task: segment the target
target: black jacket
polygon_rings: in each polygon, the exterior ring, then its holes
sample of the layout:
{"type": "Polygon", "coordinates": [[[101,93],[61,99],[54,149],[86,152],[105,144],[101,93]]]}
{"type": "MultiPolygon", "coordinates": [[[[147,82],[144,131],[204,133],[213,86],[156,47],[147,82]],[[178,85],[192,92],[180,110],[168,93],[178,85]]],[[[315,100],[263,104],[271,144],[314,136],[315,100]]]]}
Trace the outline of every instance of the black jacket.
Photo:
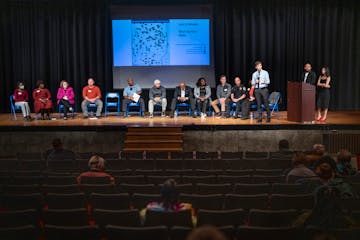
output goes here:
{"type": "MultiPolygon", "coordinates": [[[[310,71],[307,77],[306,82],[307,83],[309,83],[313,85],[316,85],[317,81],[317,77],[315,72],[311,71],[310,71]]],[[[302,82],[304,81],[305,73],[304,71],[301,76],[301,77],[300,81],[302,82]]]]}
{"type": "MultiPolygon", "coordinates": [[[[185,86],[185,97],[190,98],[188,99],[193,98],[193,89],[191,87],[187,86],[185,86]]],[[[178,85],[175,89],[174,94],[174,98],[177,99],[179,97],[181,97],[181,90],[179,86],[178,85]]]]}

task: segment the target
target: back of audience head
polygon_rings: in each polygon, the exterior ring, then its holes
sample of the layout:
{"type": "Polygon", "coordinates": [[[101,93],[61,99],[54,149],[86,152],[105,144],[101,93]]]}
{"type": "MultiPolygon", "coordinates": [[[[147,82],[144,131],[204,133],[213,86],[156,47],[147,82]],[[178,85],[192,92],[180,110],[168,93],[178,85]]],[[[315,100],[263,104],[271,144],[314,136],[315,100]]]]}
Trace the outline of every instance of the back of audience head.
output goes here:
{"type": "Polygon", "coordinates": [[[314,169],[315,167],[315,172],[319,177],[322,180],[326,182],[331,180],[332,179],[336,176],[336,163],[333,158],[330,158],[332,157],[326,155],[326,156],[321,157],[315,164],[314,169]]]}
{"type": "Polygon", "coordinates": [[[313,152],[314,154],[319,155],[321,156],[325,154],[325,146],[322,144],[314,144],[313,147],[313,152]]]}
{"type": "Polygon", "coordinates": [[[59,150],[63,148],[63,144],[60,138],[55,138],[54,140],[53,138],[52,145],[55,150],[59,150]]]}
{"type": "Polygon", "coordinates": [[[292,165],[294,166],[305,165],[306,161],[306,157],[304,153],[302,152],[295,152],[292,159],[292,165]]]}
{"type": "Polygon", "coordinates": [[[173,179],[169,179],[165,181],[161,189],[161,200],[165,209],[168,210],[173,210],[174,207],[178,202],[179,195],[176,188],[176,181],[173,179]]]}
{"type": "Polygon", "coordinates": [[[290,147],[289,148],[289,144],[288,140],[284,139],[283,139],[279,141],[278,145],[279,151],[288,151],[290,147]]]}
{"type": "Polygon", "coordinates": [[[347,164],[351,162],[351,159],[352,155],[349,151],[345,149],[341,149],[337,154],[337,162],[341,164],[347,164]]]}
{"type": "Polygon", "coordinates": [[[225,240],[227,239],[221,231],[216,228],[212,226],[203,226],[195,229],[190,233],[186,239],[187,240],[225,240]]]}
{"type": "Polygon", "coordinates": [[[104,171],[105,169],[105,162],[104,158],[101,157],[97,155],[92,156],[89,160],[88,165],[88,166],[90,170],[104,171]]]}

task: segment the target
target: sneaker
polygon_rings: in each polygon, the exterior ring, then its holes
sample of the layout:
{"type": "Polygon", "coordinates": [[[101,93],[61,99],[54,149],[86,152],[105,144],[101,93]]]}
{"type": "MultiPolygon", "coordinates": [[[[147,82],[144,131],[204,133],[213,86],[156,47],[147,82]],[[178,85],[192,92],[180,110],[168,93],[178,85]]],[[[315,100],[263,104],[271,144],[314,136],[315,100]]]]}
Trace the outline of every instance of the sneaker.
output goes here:
{"type": "Polygon", "coordinates": [[[63,116],[65,117],[62,119],[67,120],[68,119],[67,116],[63,116]]]}
{"type": "Polygon", "coordinates": [[[72,106],[71,108],[70,106],[69,111],[72,112],[73,110],[72,106]]]}
{"type": "Polygon", "coordinates": [[[197,117],[195,113],[193,113],[192,116],[192,118],[196,118],[197,117]]]}
{"type": "Polygon", "coordinates": [[[243,116],[245,117],[241,117],[241,120],[246,120],[250,118],[247,116],[243,116]]]}
{"type": "Polygon", "coordinates": [[[83,119],[88,119],[88,116],[83,116],[83,119]]]}
{"type": "Polygon", "coordinates": [[[161,117],[165,117],[166,116],[165,112],[162,112],[161,115],[161,117]]]}
{"type": "Polygon", "coordinates": [[[216,118],[220,118],[222,114],[220,113],[222,112],[219,112],[215,114],[215,116],[216,118]]]}
{"type": "Polygon", "coordinates": [[[151,112],[149,116],[151,118],[153,118],[153,114],[151,112]]]}

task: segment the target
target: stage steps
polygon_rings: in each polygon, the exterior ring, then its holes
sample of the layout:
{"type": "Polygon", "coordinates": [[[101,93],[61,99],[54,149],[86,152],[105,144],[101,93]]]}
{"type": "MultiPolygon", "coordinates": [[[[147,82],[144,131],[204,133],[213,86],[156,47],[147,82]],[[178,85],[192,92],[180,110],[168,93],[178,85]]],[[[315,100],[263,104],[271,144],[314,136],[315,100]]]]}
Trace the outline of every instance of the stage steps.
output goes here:
{"type": "Polygon", "coordinates": [[[171,159],[171,152],[179,152],[183,151],[183,135],[181,127],[127,127],[126,139],[124,145],[123,152],[168,152],[168,158],[171,159]]]}

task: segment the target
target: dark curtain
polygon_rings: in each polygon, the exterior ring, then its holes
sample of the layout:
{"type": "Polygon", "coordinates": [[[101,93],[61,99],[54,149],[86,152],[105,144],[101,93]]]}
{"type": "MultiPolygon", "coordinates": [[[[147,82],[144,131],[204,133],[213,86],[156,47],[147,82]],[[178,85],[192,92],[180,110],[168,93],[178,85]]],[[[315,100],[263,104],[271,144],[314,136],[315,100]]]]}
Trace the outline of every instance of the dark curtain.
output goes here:
{"type": "Polygon", "coordinates": [[[220,74],[226,74],[231,81],[236,74],[246,83],[254,70],[254,60],[261,60],[265,69],[269,71],[271,79],[270,89],[282,92],[283,106],[286,107],[286,95],[287,81],[299,81],[304,63],[309,60],[318,75],[322,65],[328,65],[332,73],[331,110],[360,110],[360,10],[358,1],[324,0],[257,0],[247,1],[225,0],[187,0],[183,1],[167,0],[70,0],[7,0],[0,3],[0,112],[9,111],[9,96],[13,91],[17,81],[24,80],[30,93],[34,87],[37,79],[44,80],[54,97],[61,79],[67,79],[74,86],[77,96],[78,111],[81,98],[81,89],[85,85],[88,76],[93,76],[104,92],[112,90],[112,61],[110,4],[177,4],[208,3],[213,4],[214,10],[215,71],[218,78],[220,74]]]}
{"type": "Polygon", "coordinates": [[[80,110],[81,94],[82,87],[86,84],[88,76],[93,76],[97,84],[105,91],[112,88],[111,38],[110,20],[107,1],[72,0],[54,1],[8,1],[1,6],[0,49],[0,77],[1,111],[9,111],[9,97],[16,85],[17,81],[25,81],[26,89],[31,93],[35,86],[37,80],[43,80],[45,84],[51,91],[54,102],[59,84],[62,79],[67,79],[74,88],[76,94],[77,110],[80,110]]]}
{"type": "Polygon", "coordinates": [[[223,73],[233,78],[234,75],[240,75],[241,79],[246,82],[251,78],[251,74],[255,71],[253,63],[257,60],[262,60],[264,69],[269,71],[271,81],[270,90],[281,91],[283,104],[286,105],[287,81],[300,81],[302,71],[305,62],[310,61],[313,66],[313,70],[319,75],[321,66],[327,66],[331,69],[332,82],[330,110],[360,110],[360,10],[358,1],[338,1],[332,0],[328,1],[320,0],[302,1],[294,0],[266,1],[262,0],[238,1],[233,0],[232,2],[220,1],[215,6],[215,32],[216,70],[217,76],[223,73]]]}

